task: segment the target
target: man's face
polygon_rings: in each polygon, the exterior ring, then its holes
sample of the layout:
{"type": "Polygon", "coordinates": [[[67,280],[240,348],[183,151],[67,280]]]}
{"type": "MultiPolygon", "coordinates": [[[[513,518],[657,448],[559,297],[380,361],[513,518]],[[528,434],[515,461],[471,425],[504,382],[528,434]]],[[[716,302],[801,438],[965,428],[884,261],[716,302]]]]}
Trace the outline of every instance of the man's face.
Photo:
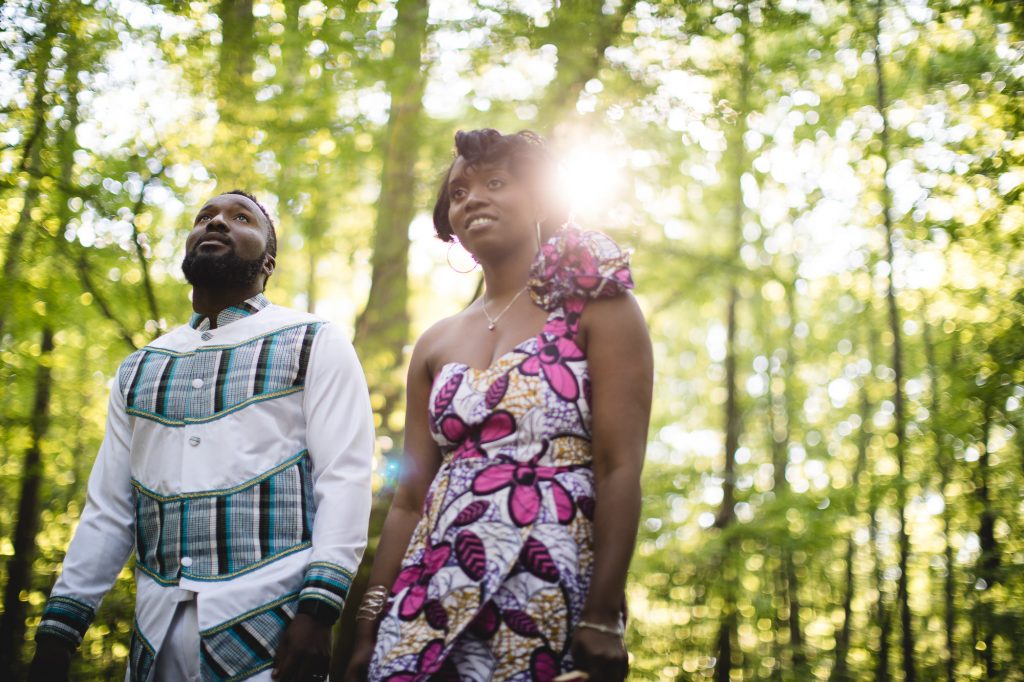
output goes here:
{"type": "Polygon", "coordinates": [[[252,286],[262,274],[265,279],[272,273],[275,265],[274,259],[267,251],[269,224],[259,207],[247,197],[234,194],[223,194],[210,199],[197,213],[193,228],[186,241],[186,254],[181,268],[191,285],[213,288],[246,288],[252,286]]]}

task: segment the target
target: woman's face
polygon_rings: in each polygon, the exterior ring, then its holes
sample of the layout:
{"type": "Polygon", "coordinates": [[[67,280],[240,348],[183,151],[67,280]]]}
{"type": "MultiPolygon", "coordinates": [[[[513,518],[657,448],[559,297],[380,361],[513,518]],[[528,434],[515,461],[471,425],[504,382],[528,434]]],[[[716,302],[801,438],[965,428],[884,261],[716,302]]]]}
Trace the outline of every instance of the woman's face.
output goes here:
{"type": "Polygon", "coordinates": [[[511,173],[506,162],[470,164],[461,156],[456,159],[449,177],[447,188],[450,203],[448,217],[454,234],[467,250],[479,256],[507,252],[527,241],[536,250],[536,223],[539,217],[538,209],[527,182],[511,173]]]}

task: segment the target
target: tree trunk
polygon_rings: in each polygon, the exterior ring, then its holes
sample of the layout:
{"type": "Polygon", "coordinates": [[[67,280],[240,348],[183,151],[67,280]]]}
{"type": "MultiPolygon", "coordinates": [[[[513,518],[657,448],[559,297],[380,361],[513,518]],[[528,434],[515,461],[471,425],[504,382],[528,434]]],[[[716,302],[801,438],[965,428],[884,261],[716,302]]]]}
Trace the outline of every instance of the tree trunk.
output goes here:
{"type": "Polygon", "coordinates": [[[47,323],[41,332],[41,352],[36,372],[35,395],[30,422],[31,444],[25,452],[21,476],[21,487],[18,505],[18,514],[13,539],[14,552],[8,563],[8,579],[4,593],[4,613],[0,622],[0,671],[14,671],[20,667],[20,653],[24,643],[26,604],[22,594],[30,590],[32,581],[32,565],[35,554],[35,540],[39,525],[39,494],[43,471],[42,456],[42,442],[46,435],[50,424],[50,401],[52,382],[50,364],[53,347],[53,332],[47,323]]]}
{"type": "Polygon", "coordinates": [[[256,42],[255,19],[253,13],[253,0],[220,0],[216,11],[220,20],[222,41],[220,46],[217,83],[221,117],[232,122],[238,122],[237,114],[248,110],[248,105],[253,102],[252,77],[254,66],[253,55],[257,52],[256,42]]]}
{"type": "MultiPolygon", "coordinates": [[[[876,682],[888,682],[890,678],[889,664],[890,660],[890,642],[892,623],[884,589],[885,582],[883,566],[884,558],[881,553],[878,542],[878,522],[877,518],[878,508],[877,504],[872,502],[871,507],[870,542],[875,554],[875,584],[877,593],[876,612],[876,619],[879,629],[879,644],[875,675],[876,682]]],[[[875,495],[877,491],[873,490],[868,494],[875,495]]]]}
{"type": "Polygon", "coordinates": [[[547,87],[539,105],[541,116],[540,123],[553,139],[558,138],[557,127],[560,122],[573,114],[579,97],[588,81],[598,76],[607,48],[611,46],[622,30],[623,21],[634,9],[637,0],[623,0],[613,14],[605,15],[602,11],[604,0],[565,0],[555,4],[557,8],[548,27],[536,33],[536,47],[547,42],[556,47],[558,63],[555,77],[547,87]]]}
{"type": "MultiPolygon", "coordinates": [[[[841,682],[849,682],[856,678],[851,674],[847,657],[850,651],[850,637],[852,629],[854,583],[853,562],[856,555],[856,545],[853,541],[853,531],[846,542],[846,581],[843,594],[843,625],[836,639],[836,664],[829,678],[841,682]]],[[[871,417],[871,400],[868,390],[868,374],[861,377],[860,390],[860,403],[858,414],[860,418],[860,428],[857,434],[857,461],[853,470],[853,494],[846,512],[851,518],[857,514],[857,492],[866,486],[867,452],[871,439],[871,432],[868,422],[871,417]]],[[[867,331],[867,358],[872,368],[874,367],[874,351],[877,341],[873,326],[869,320],[865,324],[867,331]]],[[[871,518],[871,526],[874,522],[874,507],[869,503],[871,518]]],[[[878,595],[881,603],[882,592],[878,595]]]]}
{"type": "MultiPolygon", "coordinates": [[[[785,287],[786,314],[788,321],[784,346],[786,354],[782,367],[784,390],[782,396],[784,424],[782,434],[782,446],[783,452],[781,481],[777,470],[773,481],[777,488],[781,485],[780,492],[782,497],[788,497],[791,491],[789,483],[785,476],[785,467],[796,411],[792,406],[799,401],[795,395],[796,355],[794,343],[797,313],[795,299],[794,282],[786,282],[785,287]]],[[[786,597],[788,604],[788,624],[792,657],[793,672],[798,679],[809,679],[811,675],[807,665],[807,660],[804,650],[800,613],[799,585],[790,541],[781,548],[786,585],[786,597]]]]}
{"type": "MultiPolygon", "coordinates": [[[[721,530],[726,530],[734,521],[735,485],[735,458],[739,445],[742,418],[740,413],[737,380],[737,309],[740,296],[737,270],[732,270],[728,287],[725,371],[726,397],[724,408],[725,444],[723,473],[723,498],[714,524],[721,530]]],[[[737,115],[735,123],[728,131],[728,178],[731,204],[730,231],[733,244],[732,253],[738,254],[742,239],[742,224],[744,212],[741,178],[747,166],[744,143],[749,107],[749,91],[752,78],[750,63],[750,43],[745,5],[740,7],[741,32],[744,39],[740,51],[739,73],[735,100],[737,115]]],[[[733,655],[733,642],[737,640],[737,616],[731,582],[723,570],[724,604],[717,644],[716,679],[724,682],[730,680],[733,655]]],[[[731,542],[726,542],[723,548],[722,565],[728,563],[735,552],[731,542]]]]}
{"type": "Polygon", "coordinates": [[[422,60],[427,34],[428,0],[398,0],[393,54],[388,85],[391,103],[388,123],[382,141],[382,176],[373,241],[371,286],[367,302],[356,323],[355,343],[366,371],[376,378],[385,403],[379,412],[381,433],[395,437],[400,428],[391,423],[391,416],[400,400],[403,381],[395,375],[404,363],[403,353],[409,337],[408,292],[408,274],[409,226],[415,214],[416,163],[420,144],[422,100],[426,80],[422,60]]]}
{"type": "Polygon", "coordinates": [[[47,93],[46,76],[53,53],[53,42],[61,26],[53,3],[47,8],[46,26],[35,51],[34,92],[32,103],[32,126],[26,137],[22,159],[18,170],[29,174],[18,219],[7,241],[2,269],[4,293],[0,298],[0,343],[2,341],[13,297],[13,288],[19,276],[22,262],[22,251],[33,222],[31,214],[37,203],[40,195],[40,177],[42,173],[42,151],[46,136],[47,93]]]}
{"type": "MultiPolygon", "coordinates": [[[[409,338],[408,279],[409,226],[415,214],[416,164],[421,135],[422,99],[426,82],[422,60],[427,38],[428,0],[398,0],[389,82],[390,106],[389,118],[382,142],[382,174],[373,241],[371,287],[367,302],[357,321],[354,341],[368,375],[377,379],[377,388],[383,396],[378,433],[391,436],[400,448],[400,428],[391,423],[391,417],[400,401],[404,384],[397,375],[404,363],[404,350],[409,338]]],[[[359,578],[351,587],[340,627],[336,629],[332,665],[339,678],[347,665],[354,640],[355,614],[367,586],[366,580],[375,555],[376,543],[390,504],[392,490],[386,488],[377,495],[370,521],[370,542],[364,555],[359,578]]]]}
{"type": "MultiPolygon", "coordinates": [[[[844,598],[843,599],[843,623],[836,641],[835,664],[830,678],[838,682],[851,682],[854,678],[849,670],[847,658],[850,646],[852,623],[852,606],[854,591],[854,575],[853,566],[856,550],[852,531],[846,545],[844,598]]],[[[868,425],[871,417],[872,406],[868,390],[868,378],[865,374],[860,387],[860,403],[858,412],[861,422],[857,440],[857,458],[852,479],[852,496],[846,512],[851,519],[857,512],[856,492],[861,490],[862,479],[866,478],[867,459],[871,432],[868,425]]],[[[868,352],[869,360],[873,367],[874,361],[873,351],[876,345],[873,328],[870,322],[867,326],[869,335],[868,352]]],[[[875,512],[872,510],[872,526],[875,512]]]]}
{"type": "Polygon", "coordinates": [[[890,149],[886,86],[880,42],[881,22],[884,9],[884,0],[876,0],[873,47],[876,75],[876,106],[882,119],[880,142],[883,170],[881,188],[882,212],[886,241],[886,261],[888,265],[888,283],[886,294],[890,331],[892,335],[892,368],[894,372],[894,433],[896,437],[895,452],[898,466],[897,503],[901,519],[898,538],[899,544],[897,594],[901,624],[902,665],[905,682],[916,682],[913,625],[908,593],[909,534],[907,528],[906,494],[908,482],[906,468],[906,432],[903,382],[904,376],[900,314],[897,304],[894,277],[894,227],[892,223],[892,199],[887,177],[890,166],[890,149]]]}
{"type": "Polygon", "coordinates": [[[979,627],[985,645],[982,655],[987,678],[994,680],[998,675],[993,648],[995,627],[993,622],[994,610],[991,603],[990,591],[997,582],[1000,563],[999,549],[994,534],[996,515],[991,504],[989,481],[989,450],[994,408],[991,397],[985,401],[983,424],[983,433],[978,468],[980,483],[977,488],[977,497],[981,508],[978,531],[980,550],[976,571],[980,581],[978,598],[982,620],[979,627]]]}
{"type": "MultiPolygon", "coordinates": [[[[940,395],[940,373],[936,358],[934,343],[931,333],[931,327],[925,315],[922,324],[924,345],[931,387],[931,410],[930,421],[935,442],[935,459],[939,474],[938,487],[944,502],[942,517],[943,528],[945,573],[943,582],[944,592],[944,627],[946,655],[945,660],[947,682],[955,682],[957,665],[955,631],[955,584],[953,548],[951,540],[952,530],[952,515],[950,501],[946,496],[946,492],[954,459],[948,447],[948,436],[943,426],[943,407],[940,395]]],[[[951,355],[951,360],[955,359],[955,348],[951,355]]]]}

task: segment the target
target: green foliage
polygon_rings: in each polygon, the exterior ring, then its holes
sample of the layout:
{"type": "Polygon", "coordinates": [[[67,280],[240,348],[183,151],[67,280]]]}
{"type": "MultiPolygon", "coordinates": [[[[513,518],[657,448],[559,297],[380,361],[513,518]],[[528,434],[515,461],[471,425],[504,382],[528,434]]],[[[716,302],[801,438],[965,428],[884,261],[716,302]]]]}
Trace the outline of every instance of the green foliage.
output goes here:
{"type": "MultiPolygon", "coordinates": [[[[902,680],[899,565],[906,564],[916,673],[921,679],[1021,679],[1024,636],[1024,245],[1024,26],[1019,2],[967,1],[883,3],[879,37],[887,110],[877,111],[874,2],[687,2],[431,3],[420,61],[396,40],[403,3],[344,0],[220,0],[214,3],[13,0],[1,6],[0,93],[0,489],[0,582],[7,583],[41,362],[50,363],[52,378],[31,583],[19,592],[27,610],[21,659],[31,655],[30,639],[84,501],[84,487],[102,432],[109,383],[123,355],[188,318],[188,290],[177,269],[190,214],[212,193],[243,186],[259,194],[278,219],[279,259],[268,295],[277,303],[312,309],[355,331],[374,277],[374,247],[397,200],[412,199],[407,287],[382,294],[408,322],[381,329],[364,347],[383,339],[407,352],[418,331],[469,302],[478,281],[449,271],[446,248],[431,237],[428,213],[457,128],[535,129],[550,136],[566,160],[566,185],[581,224],[606,231],[634,250],[635,275],[655,342],[657,387],[644,487],[644,512],[629,584],[632,677],[654,681],[715,678],[723,625],[733,639],[730,679],[873,679],[881,667],[902,680]],[[399,95],[420,84],[422,110],[395,155],[399,95]],[[736,288],[735,413],[727,415],[727,304],[736,288]],[[894,341],[902,340],[906,436],[900,444],[894,431],[894,341]],[[882,215],[886,186],[891,194],[894,261],[890,274],[882,215]],[[884,296],[892,274],[901,326],[891,330],[884,296]],[[403,158],[404,185],[385,183],[388,159],[403,158]],[[737,450],[724,452],[727,416],[741,426],[737,450]],[[39,335],[46,324],[55,331],[53,353],[43,354],[39,335]],[[909,552],[900,555],[900,515],[906,514],[909,552]]],[[[125,666],[133,596],[128,568],[102,606],[75,665],[81,679],[117,678],[125,666]]],[[[385,452],[400,442],[403,359],[392,349],[365,359],[385,452]]]]}

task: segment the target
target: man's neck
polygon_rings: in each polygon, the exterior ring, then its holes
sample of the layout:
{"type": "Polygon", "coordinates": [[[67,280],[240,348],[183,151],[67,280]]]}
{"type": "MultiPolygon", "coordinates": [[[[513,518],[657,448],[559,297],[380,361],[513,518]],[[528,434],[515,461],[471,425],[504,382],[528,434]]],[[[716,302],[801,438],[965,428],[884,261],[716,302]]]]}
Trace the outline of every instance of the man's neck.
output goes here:
{"type": "Polygon", "coordinates": [[[193,287],[192,299],[194,312],[208,319],[211,329],[217,327],[217,319],[220,312],[232,306],[238,305],[262,292],[258,285],[241,289],[211,289],[203,287],[193,287]]]}

